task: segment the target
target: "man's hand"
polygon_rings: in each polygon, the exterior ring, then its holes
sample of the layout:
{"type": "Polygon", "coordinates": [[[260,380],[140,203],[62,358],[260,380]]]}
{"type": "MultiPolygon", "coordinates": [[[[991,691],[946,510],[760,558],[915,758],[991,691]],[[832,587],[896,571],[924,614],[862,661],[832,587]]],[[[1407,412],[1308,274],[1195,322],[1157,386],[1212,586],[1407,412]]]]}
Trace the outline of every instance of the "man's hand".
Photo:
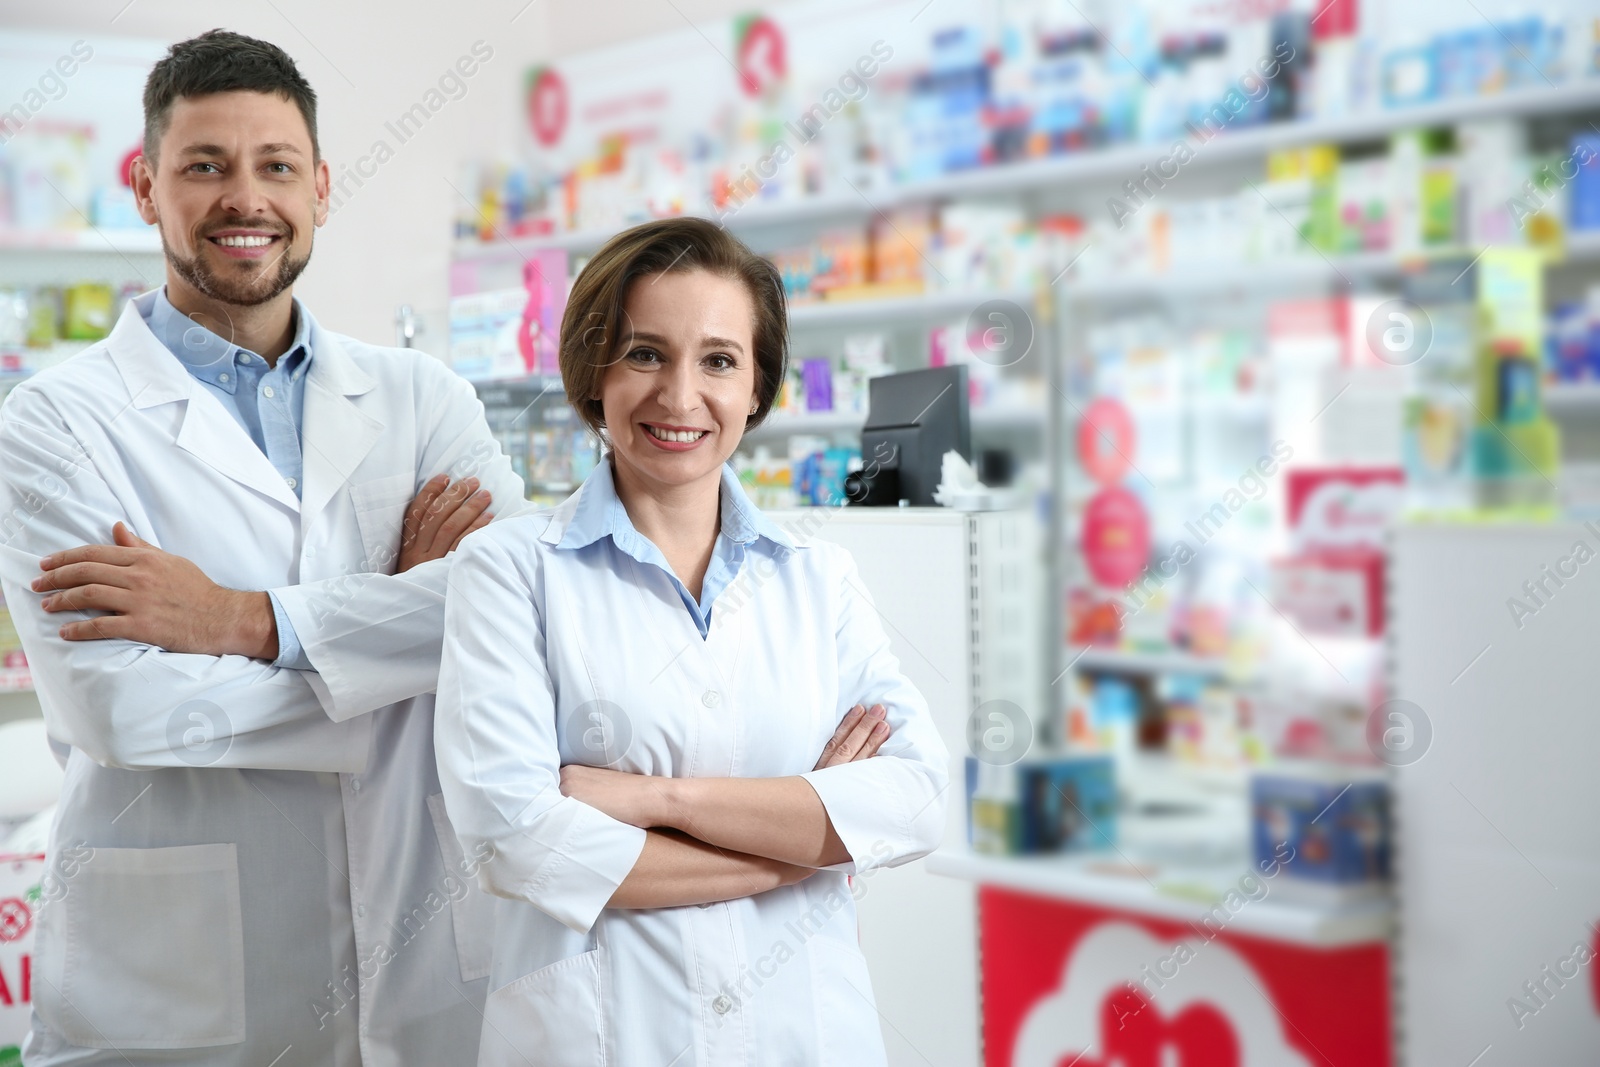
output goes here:
{"type": "Polygon", "coordinates": [[[404,572],[419,564],[441,558],[455,549],[466,535],[488,524],[493,516],[486,511],[492,499],[488,491],[478,491],[479,479],[471,477],[450,485],[446,475],[440,474],[427,482],[411,503],[404,518],[398,570],[404,572]]]}
{"type": "Polygon", "coordinates": [[[91,610],[110,614],[64,624],[58,632],[65,641],[120,639],[156,646],[171,652],[216,655],[238,654],[272,661],[277,655],[277,634],[267,593],[230,590],[214,584],[192,561],[150,546],[119,521],[113,528],[113,545],[87,545],[46,556],[41,561],[42,575],[31,584],[36,592],[48,593],[41,605],[48,612],[91,610]]]}
{"type": "Polygon", "coordinates": [[[844,716],[830,741],[826,744],[814,770],[848,763],[873,756],[890,735],[890,728],[885,718],[887,710],[881,705],[874,705],[869,709],[857,704],[844,716]]]}

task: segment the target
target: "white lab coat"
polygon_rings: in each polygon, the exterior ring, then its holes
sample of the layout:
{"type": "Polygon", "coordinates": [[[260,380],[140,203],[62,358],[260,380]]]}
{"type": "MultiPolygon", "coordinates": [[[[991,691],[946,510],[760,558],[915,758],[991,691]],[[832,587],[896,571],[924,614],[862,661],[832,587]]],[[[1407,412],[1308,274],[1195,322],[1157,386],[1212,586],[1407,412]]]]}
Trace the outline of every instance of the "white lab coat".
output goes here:
{"type": "Polygon", "coordinates": [[[713,607],[710,635],[704,640],[664,570],[629,559],[606,537],[583,549],[555,549],[580,497],[577,493],[559,508],[498,523],[466,539],[451,572],[435,734],[440,774],[449,814],[466,850],[489,855],[478,877],[500,900],[481,1067],[871,1065],[884,1063],[884,1050],[847,875],[918,858],[937,846],[944,823],[947,755],[921,694],[904,677],[849,554],[821,541],[775,560],[752,555],[713,607]],[[605,910],[605,904],[636,861],[645,834],[559,792],[559,766],[578,762],[661,776],[756,777],[805,774],[853,859],[788,887],[714,905],[647,910],[605,910]],[[894,734],[874,759],[812,773],[812,766],[843,715],[855,702],[886,704],[894,734]]]}
{"type": "Polygon", "coordinates": [[[522,504],[522,484],[495,445],[472,388],[425,354],[376,347],[321,331],[304,390],[304,498],[300,501],[225,408],[167,351],[130,304],[107,340],[16,388],[0,410],[0,579],[34,674],[49,733],[67,773],[50,849],[62,868],[58,894],[39,915],[29,1066],[132,1064],[191,1062],[242,1067],[435,1065],[468,1061],[481,1025],[493,900],[470,887],[476,861],[461,854],[441,804],[430,741],[448,559],[393,576],[404,507],[431,475],[479,476],[503,516],[522,504]],[[177,654],[125,641],[63,642],[56,629],[74,615],[46,615],[28,586],[44,553],[110,539],[117,519],[158,547],[188,558],[222,586],[277,592],[317,673],[276,668],[251,658],[177,654]]]}

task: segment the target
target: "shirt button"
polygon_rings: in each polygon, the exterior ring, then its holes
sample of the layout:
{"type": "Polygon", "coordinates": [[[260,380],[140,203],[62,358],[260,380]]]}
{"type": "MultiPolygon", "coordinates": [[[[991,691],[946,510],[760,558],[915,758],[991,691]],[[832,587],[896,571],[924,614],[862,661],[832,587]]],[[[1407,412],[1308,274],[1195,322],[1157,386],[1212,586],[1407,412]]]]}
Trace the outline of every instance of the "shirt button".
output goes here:
{"type": "Polygon", "coordinates": [[[230,375],[225,372],[219,374],[219,381],[224,382],[228,382],[230,379],[230,375]]]}
{"type": "Polygon", "coordinates": [[[719,1014],[725,1014],[730,1011],[733,1005],[731,999],[725,995],[719,995],[713,1000],[712,1005],[714,1011],[719,1014]]]}
{"type": "Polygon", "coordinates": [[[286,477],[285,482],[290,489],[296,488],[297,484],[297,479],[293,477],[286,477]]]}
{"type": "Polygon", "coordinates": [[[273,388],[269,385],[263,387],[263,393],[268,398],[274,397],[275,393],[273,388]]]}
{"type": "Polygon", "coordinates": [[[703,705],[708,708],[716,708],[720,703],[721,699],[720,692],[713,690],[707,690],[702,696],[701,700],[703,705]]]}

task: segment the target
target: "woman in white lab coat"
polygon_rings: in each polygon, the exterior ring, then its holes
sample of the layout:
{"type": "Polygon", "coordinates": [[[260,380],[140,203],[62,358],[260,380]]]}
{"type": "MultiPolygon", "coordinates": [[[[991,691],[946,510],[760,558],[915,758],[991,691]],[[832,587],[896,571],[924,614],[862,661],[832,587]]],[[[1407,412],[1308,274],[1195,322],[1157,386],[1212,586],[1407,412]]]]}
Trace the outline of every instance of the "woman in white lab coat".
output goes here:
{"type": "Polygon", "coordinates": [[[604,435],[609,455],[574,495],[553,510],[500,522],[466,539],[451,573],[436,726],[438,765],[450,818],[469,854],[490,855],[478,877],[500,900],[480,1064],[569,1065],[882,1064],[885,1055],[847,876],[921,857],[936,846],[944,823],[947,756],[921,695],[901,673],[877,614],[846,552],[821,540],[806,545],[759,514],[725,464],[746,429],[770,411],[782,381],[787,348],[784,296],[777,271],[713,223],[680,218],[644,224],[611,240],[576,279],[560,338],[564,384],[580,416],[604,435]],[[850,760],[866,734],[877,755],[850,760]]]}

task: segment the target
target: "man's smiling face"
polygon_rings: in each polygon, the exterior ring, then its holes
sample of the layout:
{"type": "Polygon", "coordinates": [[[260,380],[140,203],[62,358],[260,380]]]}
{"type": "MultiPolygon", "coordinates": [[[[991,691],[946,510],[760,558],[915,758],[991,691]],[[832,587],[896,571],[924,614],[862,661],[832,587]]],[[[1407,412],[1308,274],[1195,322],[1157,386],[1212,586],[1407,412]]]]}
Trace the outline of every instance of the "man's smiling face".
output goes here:
{"type": "Polygon", "coordinates": [[[314,231],[327,217],[330,174],[326,161],[316,160],[310,132],[297,105],[282,95],[249,91],[232,91],[174,101],[153,169],[148,158],[135,163],[134,186],[144,220],[158,225],[169,264],[180,280],[207,298],[240,307],[264,304],[288,290],[310,260],[314,231]]]}

